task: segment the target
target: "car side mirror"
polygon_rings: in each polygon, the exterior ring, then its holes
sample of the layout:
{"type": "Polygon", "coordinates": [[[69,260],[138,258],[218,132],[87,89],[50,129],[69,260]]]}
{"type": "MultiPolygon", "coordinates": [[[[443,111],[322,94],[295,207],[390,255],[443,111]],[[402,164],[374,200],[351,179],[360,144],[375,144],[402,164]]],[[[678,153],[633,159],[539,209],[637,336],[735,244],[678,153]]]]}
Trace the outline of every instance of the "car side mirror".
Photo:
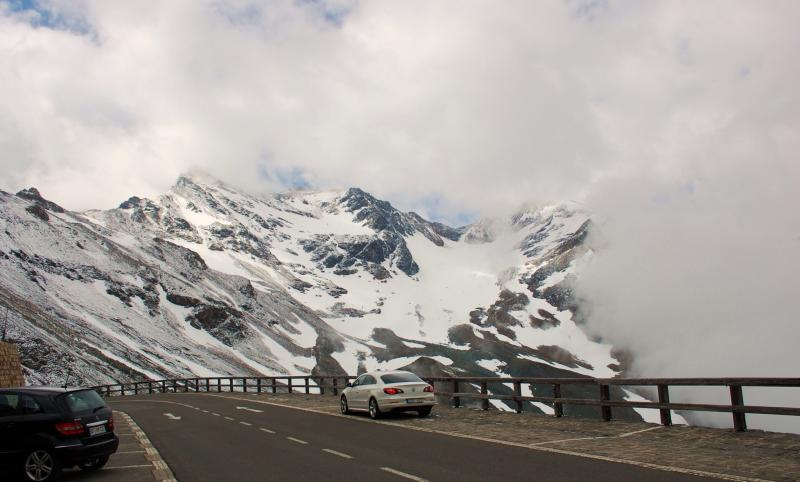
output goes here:
{"type": "Polygon", "coordinates": [[[350,382],[347,382],[346,385],[347,388],[352,388],[353,386],[354,385],[350,382]]]}

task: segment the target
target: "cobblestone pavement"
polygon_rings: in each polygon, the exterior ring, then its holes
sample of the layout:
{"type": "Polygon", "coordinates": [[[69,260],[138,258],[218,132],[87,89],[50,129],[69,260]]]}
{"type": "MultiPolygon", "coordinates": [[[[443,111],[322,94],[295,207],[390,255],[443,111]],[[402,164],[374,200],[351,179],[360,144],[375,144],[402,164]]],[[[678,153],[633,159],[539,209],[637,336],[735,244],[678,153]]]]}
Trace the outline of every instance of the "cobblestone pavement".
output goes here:
{"type": "MultiPolygon", "coordinates": [[[[709,472],[739,477],[780,481],[800,481],[800,435],[775,433],[753,430],[739,434],[732,430],[681,426],[663,427],[659,425],[621,421],[604,422],[597,420],[553,417],[529,413],[517,414],[493,410],[485,411],[469,408],[453,408],[440,403],[429,418],[419,418],[411,414],[390,415],[387,419],[389,423],[443,432],[527,445],[533,448],[560,450],[633,462],[709,472]]],[[[295,407],[315,410],[333,414],[339,414],[338,397],[300,394],[251,394],[233,393],[224,396],[245,397],[295,407]]]]}

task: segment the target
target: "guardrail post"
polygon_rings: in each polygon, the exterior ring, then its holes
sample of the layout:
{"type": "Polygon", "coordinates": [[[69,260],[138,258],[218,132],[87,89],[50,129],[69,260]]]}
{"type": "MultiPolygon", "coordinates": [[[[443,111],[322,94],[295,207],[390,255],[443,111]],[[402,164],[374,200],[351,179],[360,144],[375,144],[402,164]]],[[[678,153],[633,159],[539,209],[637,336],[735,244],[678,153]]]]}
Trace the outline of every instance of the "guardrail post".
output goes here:
{"type": "MultiPolygon", "coordinates": [[[[600,397],[601,401],[610,401],[610,389],[609,385],[605,384],[600,384],[600,397]]],[[[611,411],[611,407],[607,405],[601,405],[601,409],[602,419],[605,421],[611,421],[612,415],[611,411]]]]}
{"type": "Polygon", "coordinates": [[[199,378],[195,378],[194,382],[195,384],[195,392],[199,392],[200,390],[200,385],[199,378]]]}
{"type": "Polygon", "coordinates": [[[243,393],[247,393],[247,378],[244,378],[243,376],[242,381],[243,393]]]}
{"type": "Polygon", "coordinates": [[[332,392],[334,396],[338,395],[337,378],[334,376],[332,379],[332,392]]]}
{"type": "Polygon", "coordinates": [[[523,401],[518,397],[522,397],[521,390],[521,381],[514,381],[514,392],[516,408],[516,413],[522,413],[523,409],[523,401]]]}
{"type": "Polygon", "coordinates": [[[744,405],[742,387],[741,385],[729,385],[732,410],[733,422],[735,431],[742,432],[747,430],[746,420],[746,416],[744,412],[739,412],[735,411],[735,407],[744,405]]]}
{"type": "Polygon", "coordinates": [[[308,394],[310,393],[309,377],[305,377],[305,393],[308,394]]]}
{"type": "MultiPolygon", "coordinates": [[[[657,390],[658,388],[658,399],[659,403],[665,404],[669,404],[670,401],[669,396],[669,389],[668,385],[659,384],[657,390]]],[[[662,408],[660,410],[660,414],[661,424],[664,426],[671,426],[672,424],[671,413],[670,409],[662,408]]]]}
{"type": "Polygon", "coordinates": [[[259,378],[257,378],[257,392],[259,395],[262,391],[262,380],[259,376],[259,378]]]}
{"type": "Polygon", "coordinates": [[[320,377],[319,380],[319,393],[320,395],[324,395],[325,383],[325,377],[320,377]]]}
{"type": "MultiPolygon", "coordinates": [[[[481,384],[480,388],[482,396],[483,395],[488,395],[488,384],[486,381],[482,381],[481,384]]],[[[484,411],[488,410],[489,406],[489,398],[485,398],[481,400],[481,407],[484,411]]]]}
{"type": "Polygon", "coordinates": [[[110,386],[106,386],[106,392],[108,397],[111,397],[111,386],[109,385],[110,386]]]}
{"type": "Polygon", "coordinates": [[[287,377],[287,381],[288,391],[289,394],[292,394],[293,392],[292,378],[291,377],[287,377]]]}
{"type": "Polygon", "coordinates": [[[232,393],[234,390],[233,377],[229,377],[228,379],[229,385],[229,391],[232,393]]]}
{"type": "MultiPolygon", "coordinates": [[[[558,418],[563,417],[563,404],[559,402],[554,402],[554,415],[558,418]]],[[[553,394],[554,398],[561,398],[561,384],[553,384],[553,394]]]]}
{"type": "Polygon", "coordinates": [[[136,382],[134,384],[134,394],[137,395],[139,394],[139,384],[140,383],[136,382]]]}
{"type": "Polygon", "coordinates": [[[453,407],[455,408],[459,408],[460,406],[460,397],[455,394],[459,392],[459,381],[457,380],[453,380],[453,393],[452,397],[453,401],[453,407]]]}
{"type": "Polygon", "coordinates": [[[148,391],[150,395],[151,393],[152,395],[153,391],[152,381],[148,381],[148,391]]]}
{"type": "Polygon", "coordinates": [[[206,393],[210,392],[210,378],[207,378],[205,379],[206,383],[206,393]]]}
{"type": "Polygon", "coordinates": [[[271,380],[272,395],[277,393],[277,388],[276,377],[272,377],[271,380]]]}
{"type": "Polygon", "coordinates": [[[177,391],[177,379],[173,379],[172,382],[172,389],[173,393],[176,393],[177,391]]]}

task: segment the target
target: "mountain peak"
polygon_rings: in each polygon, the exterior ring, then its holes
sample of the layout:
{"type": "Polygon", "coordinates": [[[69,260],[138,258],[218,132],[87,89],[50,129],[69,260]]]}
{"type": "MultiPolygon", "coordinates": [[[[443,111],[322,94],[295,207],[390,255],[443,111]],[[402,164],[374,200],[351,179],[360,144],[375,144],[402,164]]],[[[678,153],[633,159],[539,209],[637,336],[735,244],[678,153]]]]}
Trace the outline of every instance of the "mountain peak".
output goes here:
{"type": "Polygon", "coordinates": [[[42,197],[39,191],[34,187],[29,187],[31,188],[20,190],[16,195],[21,198],[32,201],[37,205],[44,209],[59,213],[66,212],[63,208],[57,204],[42,197]]]}

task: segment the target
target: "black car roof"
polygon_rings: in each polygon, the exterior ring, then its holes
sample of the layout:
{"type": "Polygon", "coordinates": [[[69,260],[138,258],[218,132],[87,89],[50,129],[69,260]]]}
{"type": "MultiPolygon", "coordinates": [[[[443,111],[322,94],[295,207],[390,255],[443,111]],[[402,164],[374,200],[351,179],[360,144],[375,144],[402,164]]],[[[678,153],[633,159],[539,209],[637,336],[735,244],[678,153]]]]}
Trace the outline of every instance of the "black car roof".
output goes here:
{"type": "Polygon", "coordinates": [[[80,389],[71,388],[67,389],[62,387],[38,386],[28,386],[26,387],[22,387],[0,388],[0,393],[12,392],[37,395],[51,395],[64,393],[73,391],[82,390],[80,389]]]}

